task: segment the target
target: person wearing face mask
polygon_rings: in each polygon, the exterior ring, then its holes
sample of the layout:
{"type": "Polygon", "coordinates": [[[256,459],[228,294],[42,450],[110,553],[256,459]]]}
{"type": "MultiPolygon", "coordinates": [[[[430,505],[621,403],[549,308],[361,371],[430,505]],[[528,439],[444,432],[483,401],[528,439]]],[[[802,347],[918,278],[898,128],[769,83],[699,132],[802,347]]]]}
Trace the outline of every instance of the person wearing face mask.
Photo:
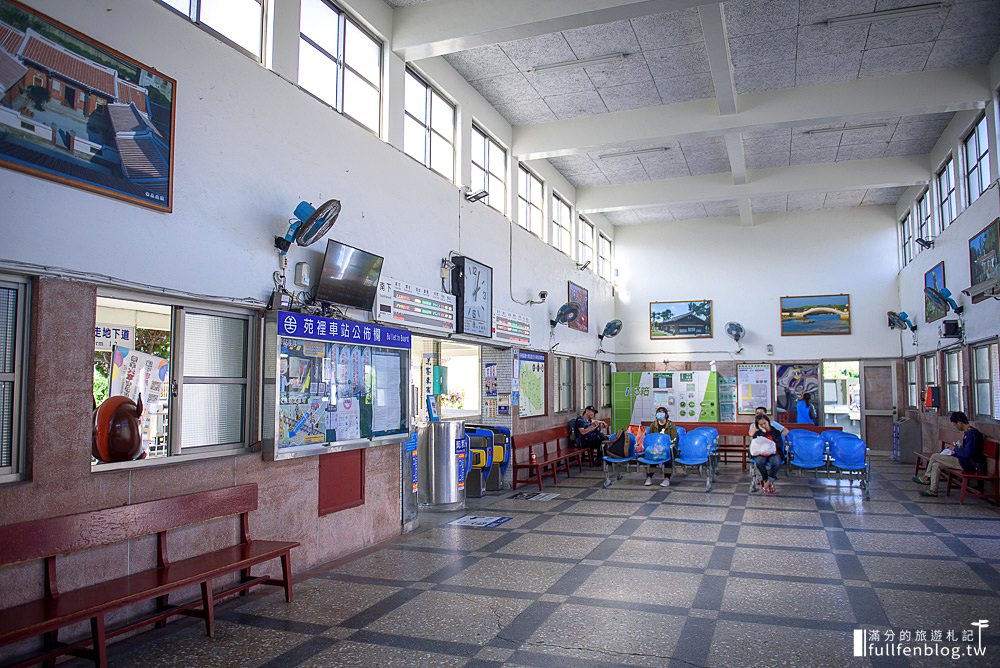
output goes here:
{"type": "MultiPolygon", "coordinates": [[[[656,409],[654,420],[650,425],[648,433],[654,433],[667,434],[671,440],[671,449],[675,452],[678,436],[677,428],[673,422],[669,420],[666,408],[662,406],[656,409]]],[[[670,478],[673,471],[673,464],[672,459],[664,467],[664,479],[659,485],[663,487],[669,487],[670,483],[670,478]]],[[[647,467],[647,477],[643,486],[651,486],[653,477],[652,467],[647,467]]]]}

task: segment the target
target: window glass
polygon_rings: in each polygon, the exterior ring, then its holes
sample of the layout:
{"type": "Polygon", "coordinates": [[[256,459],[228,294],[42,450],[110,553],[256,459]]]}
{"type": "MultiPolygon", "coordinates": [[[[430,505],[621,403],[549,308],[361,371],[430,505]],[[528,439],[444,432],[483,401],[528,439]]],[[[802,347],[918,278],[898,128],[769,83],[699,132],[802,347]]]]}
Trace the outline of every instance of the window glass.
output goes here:
{"type": "Polygon", "coordinates": [[[589,261],[591,262],[590,270],[596,272],[596,267],[593,262],[594,260],[593,245],[594,241],[594,226],[581,216],[578,220],[578,252],[577,261],[583,263],[589,261]]]}
{"type": "Polygon", "coordinates": [[[947,410],[952,411],[962,411],[961,390],[960,360],[958,350],[946,354],[946,364],[945,375],[947,387],[947,410]]]}
{"type": "Polygon", "coordinates": [[[430,136],[431,160],[430,166],[432,169],[450,180],[453,180],[454,174],[454,151],[450,142],[433,131],[430,136]]]}
{"type": "Polygon", "coordinates": [[[312,93],[332,106],[338,108],[337,83],[337,76],[338,70],[336,61],[329,58],[306,40],[299,40],[299,84],[312,93]]]}
{"type": "Polygon", "coordinates": [[[23,437],[22,426],[22,404],[24,365],[24,343],[27,327],[26,317],[27,287],[25,283],[0,279],[0,481],[14,481],[18,479],[23,437]]]}
{"type": "Polygon", "coordinates": [[[554,195],[553,200],[553,214],[551,235],[550,242],[556,248],[569,255],[571,251],[571,234],[570,223],[572,210],[569,205],[560,197],[554,195]]]}
{"type": "Polygon", "coordinates": [[[373,87],[366,81],[350,70],[345,70],[344,81],[344,95],[343,112],[377,133],[380,123],[380,100],[379,91],[373,87]]]}
{"type": "Polygon", "coordinates": [[[915,359],[906,360],[907,390],[907,399],[909,407],[917,407],[919,399],[918,395],[917,376],[917,365],[915,359]]]}
{"type": "Polygon", "coordinates": [[[612,405],[612,369],[611,364],[607,362],[601,363],[602,381],[602,394],[601,398],[602,406],[606,407],[612,405]]]}
{"type": "Polygon", "coordinates": [[[190,0],[161,0],[161,2],[170,6],[183,13],[188,16],[190,16],[191,10],[191,4],[190,0]]]}
{"type": "Polygon", "coordinates": [[[609,281],[612,279],[612,242],[602,233],[598,233],[598,275],[609,281]]]}
{"type": "Polygon", "coordinates": [[[454,180],[454,128],[455,108],[414,73],[407,70],[405,80],[404,105],[404,152],[450,180],[454,180]]]}
{"type": "Polygon", "coordinates": [[[441,135],[450,142],[454,134],[454,123],[455,111],[454,107],[443,98],[435,92],[431,90],[431,126],[433,130],[441,135]]]}
{"type": "Polygon", "coordinates": [[[573,382],[573,362],[572,358],[562,357],[557,357],[557,392],[558,396],[557,409],[560,412],[572,410],[573,382]]]}
{"type": "Polygon", "coordinates": [[[301,34],[332,58],[337,58],[339,51],[339,33],[340,27],[339,12],[321,0],[302,0],[301,4],[300,27],[301,34]]]}
{"type": "Polygon", "coordinates": [[[582,387],[581,406],[596,405],[595,388],[595,362],[586,360],[582,362],[582,387]]]}
{"type": "Polygon", "coordinates": [[[939,216],[942,229],[948,226],[954,219],[956,213],[955,200],[954,167],[953,159],[949,158],[944,166],[937,176],[938,197],[940,216],[939,216]]]}
{"type": "Polygon", "coordinates": [[[440,364],[447,369],[447,392],[439,398],[439,407],[442,417],[453,417],[477,415],[481,414],[481,370],[479,346],[442,341],[440,345],[440,364]]]}
{"type": "Polygon", "coordinates": [[[988,143],[986,119],[985,114],[978,122],[973,130],[964,142],[966,161],[966,181],[969,194],[969,203],[974,202],[989,185],[992,179],[988,155],[988,143]]]}
{"type": "Polygon", "coordinates": [[[519,207],[519,213],[518,224],[540,237],[542,236],[543,185],[541,180],[522,166],[519,166],[519,185],[518,189],[519,207]]]}
{"type": "Polygon", "coordinates": [[[911,217],[908,213],[900,223],[900,241],[902,266],[906,266],[912,259],[912,234],[911,217]]]}
{"type": "Polygon", "coordinates": [[[381,65],[381,45],[364,32],[360,27],[348,20],[345,24],[345,60],[347,65],[358,74],[372,84],[378,87],[380,83],[381,65]]]}
{"type": "Polygon", "coordinates": [[[974,411],[976,415],[991,417],[993,413],[993,403],[991,369],[994,365],[991,362],[991,348],[995,348],[997,344],[979,346],[973,349],[973,377],[975,406],[974,411]]]}
{"type": "Polygon", "coordinates": [[[426,104],[427,86],[411,72],[407,71],[405,76],[404,95],[404,111],[411,116],[422,125],[427,125],[427,111],[426,104]]]}
{"type": "Polygon", "coordinates": [[[261,54],[263,15],[262,3],[258,0],[200,0],[199,13],[199,21],[212,28],[259,58],[261,54]]]}

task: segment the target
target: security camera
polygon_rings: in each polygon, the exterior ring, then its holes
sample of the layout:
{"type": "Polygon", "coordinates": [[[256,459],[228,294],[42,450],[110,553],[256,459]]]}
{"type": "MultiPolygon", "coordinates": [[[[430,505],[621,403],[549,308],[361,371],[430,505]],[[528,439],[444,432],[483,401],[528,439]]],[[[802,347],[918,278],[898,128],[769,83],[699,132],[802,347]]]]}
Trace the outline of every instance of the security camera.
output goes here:
{"type": "Polygon", "coordinates": [[[539,291],[538,296],[541,301],[545,301],[546,300],[548,296],[548,292],[544,290],[540,290],[542,291],[539,291]]]}

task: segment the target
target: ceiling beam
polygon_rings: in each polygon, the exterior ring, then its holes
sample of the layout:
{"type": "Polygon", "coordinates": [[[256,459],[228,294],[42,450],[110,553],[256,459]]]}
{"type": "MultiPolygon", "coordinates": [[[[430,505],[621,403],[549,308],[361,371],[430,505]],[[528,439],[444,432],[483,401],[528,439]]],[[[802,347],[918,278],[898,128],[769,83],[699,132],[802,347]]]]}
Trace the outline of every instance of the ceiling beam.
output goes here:
{"type": "Polygon", "coordinates": [[[604,212],[682,203],[712,202],[749,199],[756,196],[853,190],[920,185],[928,184],[930,172],[928,155],[919,155],[868,160],[857,160],[755,170],[750,170],[747,184],[733,184],[729,173],[577,189],[577,207],[580,213],[604,212]]]}
{"type": "Polygon", "coordinates": [[[420,4],[396,8],[393,12],[392,50],[407,61],[422,59],[493,44],[566,30],[694,7],[705,0],[576,0],[569,2],[553,0],[430,0],[420,4]]]}
{"type": "Polygon", "coordinates": [[[513,154],[521,160],[539,159],[638,144],[659,144],[680,136],[718,136],[747,130],[855,122],[882,118],[981,109],[992,96],[988,66],[976,66],[971,68],[929,71],[816,86],[781,89],[758,94],[737,96],[739,112],[720,116],[713,98],[515,127],[513,134],[513,154]]]}
{"type": "Polygon", "coordinates": [[[724,115],[737,113],[737,96],[734,83],[723,5],[719,4],[699,6],[699,14],[708,56],[709,65],[720,113],[724,115]]]}
{"type": "Polygon", "coordinates": [[[747,181],[747,170],[745,158],[745,151],[741,133],[728,133],[724,135],[724,140],[731,168],[732,179],[735,184],[745,184],[747,181]]]}
{"type": "Polygon", "coordinates": [[[738,200],[737,204],[738,204],[741,225],[746,226],[754,226],[751,203],[749,198],[745,197],[738,200]]]}

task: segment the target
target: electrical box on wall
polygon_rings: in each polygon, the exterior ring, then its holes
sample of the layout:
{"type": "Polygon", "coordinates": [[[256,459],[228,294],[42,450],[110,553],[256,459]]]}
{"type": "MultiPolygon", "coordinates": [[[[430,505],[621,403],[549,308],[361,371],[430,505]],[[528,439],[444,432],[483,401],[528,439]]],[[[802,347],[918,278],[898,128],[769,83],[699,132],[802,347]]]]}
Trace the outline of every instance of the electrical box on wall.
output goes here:
{"type": "Polygon", "coordinates": [[[959,320],[945,320],[943,323],[941,338],[961,338],[962,332],[959,320]]]}
{"type": "Polygon", "coordinates": [[[931,385],[926,388],[924,406],[926,408],[940,408],[941,404],[940,393],[940,387],[931,385]]]}

